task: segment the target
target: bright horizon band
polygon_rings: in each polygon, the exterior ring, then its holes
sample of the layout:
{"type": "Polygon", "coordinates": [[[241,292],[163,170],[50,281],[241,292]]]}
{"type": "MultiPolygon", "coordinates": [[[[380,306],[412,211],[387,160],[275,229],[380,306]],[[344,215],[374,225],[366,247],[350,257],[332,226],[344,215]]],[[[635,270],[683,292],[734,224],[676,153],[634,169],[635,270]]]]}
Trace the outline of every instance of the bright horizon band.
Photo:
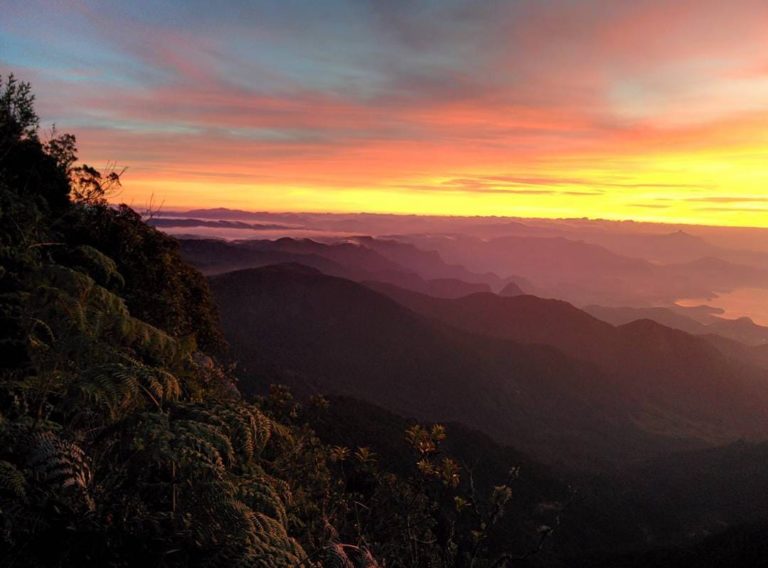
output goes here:
{"type": "Polygon", "coordinates": [[[768,61],[765,57],[768,4],[757,0],[700,2],[616,2],[606,11],[604,2],[514,2],[483,6],[458,0],[393,7],[337,1],[299,6],[263,2],[202,16],[192,3],[10,2],[1,25],[0,72],[32,83],[45,125],[76,133],[83,160],[97,167],[113,161],[127,168],[121,200],[140,208],[152,202],[180,208],[215,207],[272,210],[605,218],[680,223],[768,227],[768,61]]]}

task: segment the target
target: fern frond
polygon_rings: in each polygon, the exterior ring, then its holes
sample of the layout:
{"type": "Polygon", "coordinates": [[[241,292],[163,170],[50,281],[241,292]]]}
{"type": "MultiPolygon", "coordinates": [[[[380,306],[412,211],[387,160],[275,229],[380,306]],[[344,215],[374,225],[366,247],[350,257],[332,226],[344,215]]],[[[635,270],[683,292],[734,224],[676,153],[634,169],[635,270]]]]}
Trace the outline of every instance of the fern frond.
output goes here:
{"type": "Polygon", "coordinates": [[[22,472],[18,470],[16,466],[9,462],[5,461],[0,461],[0,491],[8,493],[15,497],[22,498],[26,496],[26,480],[22,472]]]}
{"type": "Polygon", "coordinates": [[[190,420],[174,420],[173,425],[173,431],[175,435],[175,443],[179,449],[179,456],[188,459],[190,455],[195,457],[190,463],[196,467],[202,466],[209,470],[215,475],[220,476],[226,468],[226,464],[232,463],[234,459],[234,451],[228,437],[219,429],[212,425],[190,420]]]}
{"type": "Polygon", "coordinates": [[[31,435],[29,441],[30,445],[27,457],[27,465],[36,479],[52,487],[63,488],[74,487],[83,490],[87,489],[91,481],[91,471],[84,452],[77,444],[62,439],[52,431],[45,431],[31,435]]]}

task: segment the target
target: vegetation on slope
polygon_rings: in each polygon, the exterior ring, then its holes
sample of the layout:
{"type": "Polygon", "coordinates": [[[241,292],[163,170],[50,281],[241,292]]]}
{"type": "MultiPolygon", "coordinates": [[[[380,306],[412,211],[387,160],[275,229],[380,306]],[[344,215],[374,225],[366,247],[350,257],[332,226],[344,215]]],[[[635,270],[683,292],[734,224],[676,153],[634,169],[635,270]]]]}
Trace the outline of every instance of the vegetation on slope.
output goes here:
{"type": "MultiPolygon", "coordinates": [[[[105,195],[120,186],[119,174],[77,165],[75,136],[54,134],[48,142],[40,139],[29,85],[0,77],[0,459],[0,560],[11,566],[378,566],[504,566],[521,555],[490,544],[489,531],[503,516],[512,491],[506,482],[469,493],[459,464],[442,451],[445,429],[412,425],[401,435],[412,458],[406,472],[383,466],[369,447],[324,446],[306,422],[327,406],[322,398],[301,406],[284,388],[273,388],[270,395],[249,403],[240,396],[233,375],[205,279],[181,261],[176,241],[148,226],[130,208],[107,206],[105,195]]],[[[536,532],[535,543],[545,541],[551,527],[536,532]]]]}
{"type": "Polygon", "coordinates": [[[287,436],[259,408],[241,401],[225,372],[201,348],[215,352],[223,347],[204,279],[180,262],[173,241],[145,226],[128,208],[111,209],[104,203],[104,193],[120,182],[116,174],[103,175],[88,166],[75,167],[75,137],[59,135],[44,143],[39,139],[29,86],[9,78],[0,85],[0,314],[2,321],[0,399],[0,556],[13,565],[128,565],[148,561],[155,565],[239,565],[270,558],[267,565],[295,566],[306,553],[288,533],[289,490],[265,456],[287,436]]]}
{"type": "MultiPolygon", "coordinates": [[[[28,85],[0,77],[0,566],[338,566],[345,567],[578,565],[556,557],[577,555],[586,542],[611,545],[601,531],[610,524],[622,528],[638,510],[616,507],[602,495],[586,513],[563,509],[572,496],[566,487],[523,456],[459,425],[418,425],[356,400],[315,398],[300,404],[281,386],[256,400],[246,401],[239,392],[205,278],[182,262],[176,241],[149,227],[129,207],[108,207],[104,195],[119,185],[119,174],[76,165],[75,137],[57,134],[42,142],[28,85]],[[554,542],[550,536],[561,526],[571,534],[554,542]]],[[[627,556],[624,564],[598,558],[589,565],[638,565],[646,557],[661,565],[719,565],[746,553],[759,560],[764,527],[759,524],[741,527],[689,550],[664,550],[627,556]]],[[[741,471],[763,460],[764,446],[750,450],[741,471]]],[[[737,509],[734,520],[759,518],[759,513],[737,509]]]]}

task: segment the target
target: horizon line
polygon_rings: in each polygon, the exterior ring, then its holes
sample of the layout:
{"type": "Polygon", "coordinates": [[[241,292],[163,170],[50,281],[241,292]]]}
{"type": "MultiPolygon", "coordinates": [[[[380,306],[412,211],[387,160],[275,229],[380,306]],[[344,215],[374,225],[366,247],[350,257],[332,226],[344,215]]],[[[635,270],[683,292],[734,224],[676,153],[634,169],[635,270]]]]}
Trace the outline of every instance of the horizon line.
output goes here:
{"type": "MultiPolygon", "coordinates": [[[[706,224],[687,221],[661,220],[654,220],[634,218],[614,218],[579,216],[570,217],[556,216],[549,217],[543,216],[480,215],[467,215],[440,213],[417,213],[371,211],[291,210],[247,209],[236,207],[211,206],[207,207],[196,207],[173,205],[155,209],[145,208],[154,215],[162,215],[162,210],[178,213],[188,213],[194,211],[209,211],[220,210],[253,214],[278,215],[341,215],[395,217],[412,217],[458,219],[486,219],[532,221],[575,221],[605,223],[630,223],[642,225],[656,225],[696,227],[718,229],[768,230],[768,219],[766,226],[727,224],[706,224]]],[[[139,208],[131,203],[109,203],[114,206],[125,204],[138,212],[144,217],[148,216],[147,212],[141,212],[139,208]]]]}

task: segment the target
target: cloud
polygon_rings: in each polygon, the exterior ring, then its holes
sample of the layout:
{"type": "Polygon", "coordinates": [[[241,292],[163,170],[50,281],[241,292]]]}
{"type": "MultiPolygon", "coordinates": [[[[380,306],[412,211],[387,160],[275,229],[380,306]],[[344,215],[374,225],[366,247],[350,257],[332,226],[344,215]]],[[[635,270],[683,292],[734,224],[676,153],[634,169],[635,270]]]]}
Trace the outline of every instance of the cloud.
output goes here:
{"type": "Polygon", "coordinates": [[[490,184],[477,180],[452,180],[436,184],[411,184],[399,187],[404,189],[408,189],[416,191],[435,192],[449,192],[489,194],[526,195],[554,195],[558,193],[554,190],[538,189],[512,188],[490,184]]]}
{"type": "Polygon", "coordinates": [[[703,197],[691,197],[685,198],[685,201],[691,202],[718,203],[745,203],[768,202],[768,198],[761,196],[707,196],[703,197]]]}
{"type": "Polygon", "coordinates": [[[655,203],[634,203],[629,205],[632,207],[638,208],[655,209],[665,209],[671,206],[667,204],[655,203]]]}
{"type": "Polygon", "coordinates": [[[708,212],[737,212],[760,213],[764,213],[768,212],[768,207],[697,207],[695,211],[708,212]]]}
{"type": "MultiPolygon", "coordinates": [[[[195,179],[211,184],[210,195],[196,194],[196,198],[214,203],[224,186],[246,192],[256,207],[260,197],[285,192],[287,209],[302,206],[298,199],[322,194],[323,201],[364,210],[366,202],[350,203],[349,188],[371,187],[383,192],[408,189],[420,197],[419,208],[440,207],[438,193],[473,196],[472,207],[483,197],[506,196],[511,204],[538,200],[560,216],[576,200],[603,214],[617,216],[635,207],[677,210],[660,204],[663,193],[679,204],[756,202],[748,195],[764,189],[768,119],[768,59],[763,54],[768,5],[760,0],[698,2],[693,0],[630,2],[556,0],[476,3],[468,0],[281,2],[234,2],[222,11],[203,1],[96,3],[86,1],[50,2],[12,2],[0,24],[0,72],[14,71],[33,82],[44,118],[78,134],[83,159],[98,163],[113,159],[130,166],[125,192],[131,193],[131,176],[144,182],[195,179]],[[725,197],[729,187],[740,187],[741,196],[725,197]]],[[[499,203],[488,201],[488,212],[499,203]]]]}

